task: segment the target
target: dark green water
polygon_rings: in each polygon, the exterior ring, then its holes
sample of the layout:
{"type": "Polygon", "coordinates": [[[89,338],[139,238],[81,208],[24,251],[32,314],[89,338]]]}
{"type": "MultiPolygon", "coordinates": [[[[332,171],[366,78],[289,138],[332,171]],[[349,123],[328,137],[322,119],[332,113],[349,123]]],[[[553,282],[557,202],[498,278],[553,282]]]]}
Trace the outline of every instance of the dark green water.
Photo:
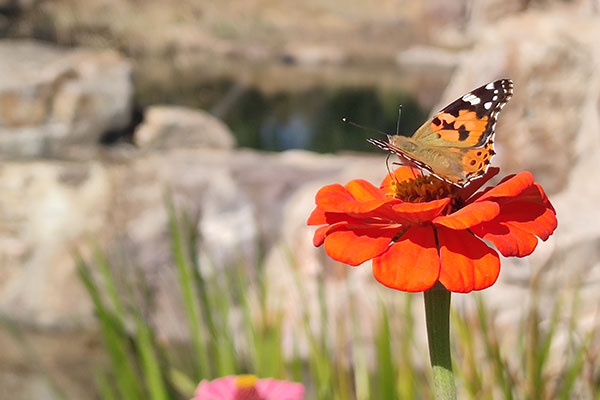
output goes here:
{"type": "Polygon", "coordinates": [[[395,133],[398,116],[398,107],[401,103],[403,107],[400,123],[400,132],[411,134],[426,118],[427,112],[419,107],[415,100],[400,93],[380,93],[370,88],[340,88],[336,89],[318,89],[297,93],[280,93],[268,96],[253,88],[244,92],[223,118],[236,135],[240,146],[272,151],[278,151],[290,149],[305,149],[320,152],[334,152],[342,150],[370,151],[374,149],[364,139],[377,134],[365,131],[341,122],[342,117],[346,117],[363,125],[386,132],[395,133]]]}
{"type": "Polygon", "coordinates": [[[170,103],[208,110],[227,124],[237,138],[238,146],[268,151],[281,151],[291,149],[304,149],[318,152],[357,151],[379,151],[366,142],[366,138],[376,136],[377,133],[368,132],[341,122],[343,117],[373,129],[395,134],[398,115],[398,106],[403,105],[399,132],[411,135],[429,115],[409,94],[392,91],[383,91],[368,87],[343,87],[329,88],[317,87],[306,91],[282,92],[266,94],[253,87],[246,87],[231,81],[212,81],[177,89],[150,100],[155,103],[170,103]]]}

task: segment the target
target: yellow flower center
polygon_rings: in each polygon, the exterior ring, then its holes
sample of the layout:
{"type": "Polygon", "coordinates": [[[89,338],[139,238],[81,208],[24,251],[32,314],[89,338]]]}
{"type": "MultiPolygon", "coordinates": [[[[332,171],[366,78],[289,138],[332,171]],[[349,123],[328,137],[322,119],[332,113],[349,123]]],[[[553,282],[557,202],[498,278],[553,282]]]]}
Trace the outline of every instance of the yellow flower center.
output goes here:
{"type": "Polygon", "coordinates": [[[258,379],[256,376],[252,375],[240,375],[236,377],[235,384],[237,388],[250,388],[254,387],[258,379]]]}
{"type": "Polygon", "coordinates": [[[403,201],[414,203],[427,202],[447,198],[451,198],[450,209],[455,210],[460,208],[461,200],[458,191],[458,187],[447,182],[430,175],[426,176],[420,176],[410,180],[399,182],[394,180],[388,188],[388,195],[403,201]]]}
{"type": "Polygon", "coordinates": [[[257,376],[251,375],[238,375],[235,381],[236,391],[233,400],[265,400],[258,392],[255,386],[258,380],[257,376]]]}

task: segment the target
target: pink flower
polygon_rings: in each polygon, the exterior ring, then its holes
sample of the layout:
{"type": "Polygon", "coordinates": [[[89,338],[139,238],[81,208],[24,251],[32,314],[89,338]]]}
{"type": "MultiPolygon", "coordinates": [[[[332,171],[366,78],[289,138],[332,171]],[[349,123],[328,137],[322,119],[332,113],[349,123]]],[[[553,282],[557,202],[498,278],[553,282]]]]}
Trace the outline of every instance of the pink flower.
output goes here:
{"type": "Polygon", "coordinates": [[[302,384],[268,378],[266,379],[259,379],[252,375],[240,375],[238,376],[230,376],[216,379],[212,381],[202,381],[196,390],[193,400],[302,400],[304,397],[304,388],[302,384]]]}

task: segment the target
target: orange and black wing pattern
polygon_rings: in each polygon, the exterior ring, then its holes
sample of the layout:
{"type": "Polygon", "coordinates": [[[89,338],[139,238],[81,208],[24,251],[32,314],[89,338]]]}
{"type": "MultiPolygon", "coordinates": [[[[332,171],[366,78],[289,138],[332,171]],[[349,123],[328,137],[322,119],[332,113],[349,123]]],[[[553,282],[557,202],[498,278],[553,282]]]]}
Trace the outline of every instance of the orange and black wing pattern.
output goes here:
{"type": "Polygon", "coordinates": [[[477,88],[456,100],[444,108],[423,125],[409,138],[396,135],[388,135],[388,143],[370,138],[369,142],[387,151],[397,155],[408,164],[415,166],[455,185],[462,186],[483,175],[486,171],[494,154],[494,136],[498,114],[512,96],[514,83],[508,79],[500,79],[477,88]]]}

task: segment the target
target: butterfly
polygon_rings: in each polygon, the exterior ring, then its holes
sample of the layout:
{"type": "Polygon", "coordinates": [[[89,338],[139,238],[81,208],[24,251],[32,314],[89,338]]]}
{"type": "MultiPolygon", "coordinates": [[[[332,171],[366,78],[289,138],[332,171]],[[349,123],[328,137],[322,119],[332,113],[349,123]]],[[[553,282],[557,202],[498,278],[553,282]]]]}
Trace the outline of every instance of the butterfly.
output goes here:
{"type": "Polygon", "coordinates": [[[410,137],[398,135],[388,135],[388,142],[376,139],[368,139],[369,143],[400,157],[403,164],[414,166],[458,187],[463,187],[485,174],[492,158],[495,154],[494,147],[494,137],[498,114],[512,96],[514,83],[508,79],[500,79],[477,88],[451,103],[426,122],[410,137]]]}

